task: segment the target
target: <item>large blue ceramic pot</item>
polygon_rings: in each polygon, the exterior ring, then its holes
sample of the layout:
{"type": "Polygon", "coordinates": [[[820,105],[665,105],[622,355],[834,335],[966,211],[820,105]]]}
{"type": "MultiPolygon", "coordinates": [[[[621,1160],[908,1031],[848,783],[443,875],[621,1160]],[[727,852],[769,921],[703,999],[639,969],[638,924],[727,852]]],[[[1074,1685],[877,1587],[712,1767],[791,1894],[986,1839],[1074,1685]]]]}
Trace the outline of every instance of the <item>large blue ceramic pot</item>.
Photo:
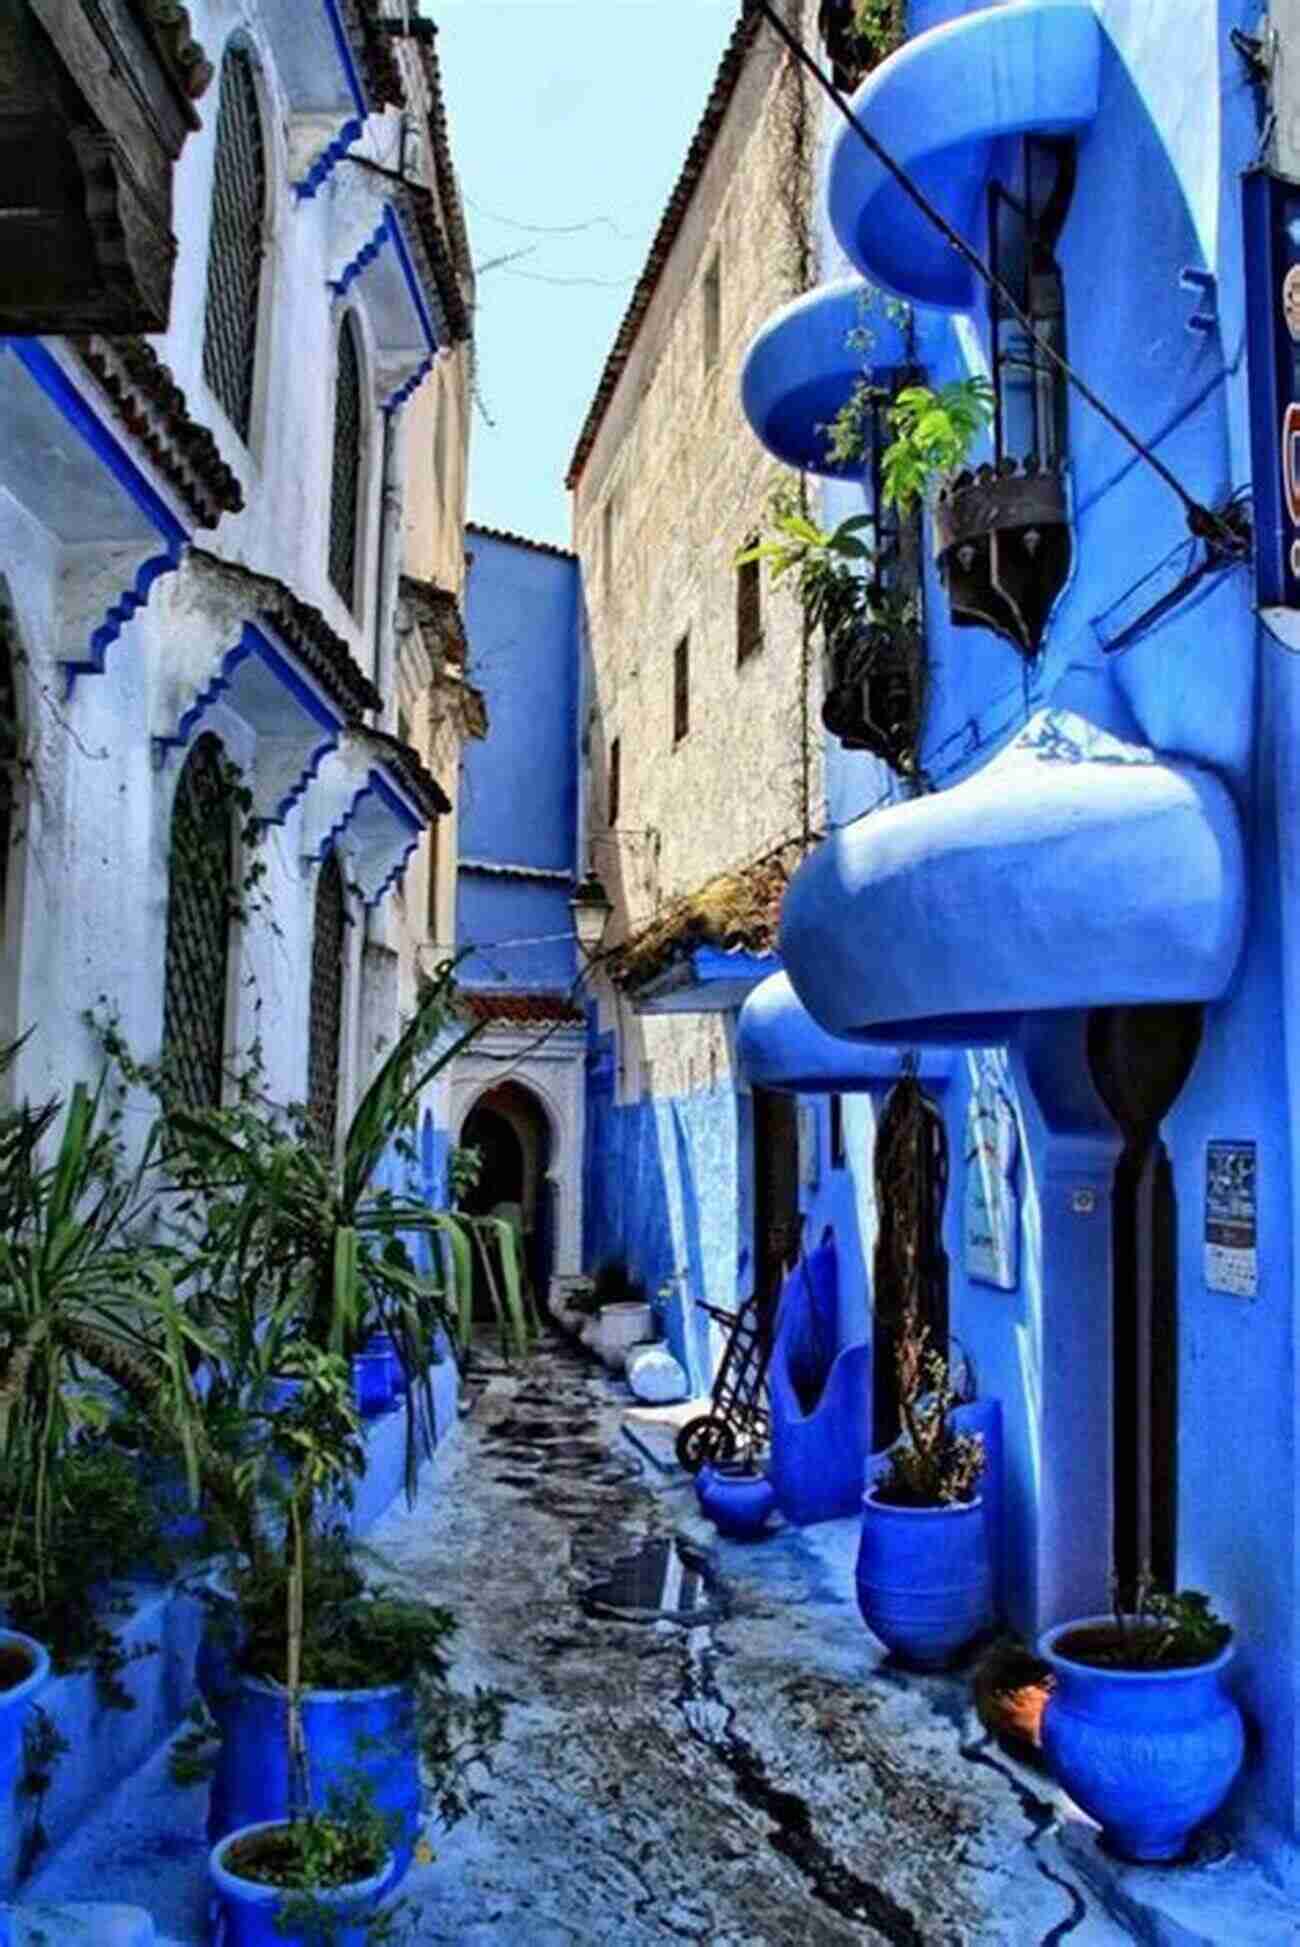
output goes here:
{"type": "Polygon", "coordinates": [[[1102,1825],[1105,1841],[1119,1855],[1138,1862],[1169,1861],[1184,1852],[1192,1831],[1220,1807],[1242,1766],[1244,1742],[1241,1714],[1223,1687],[1223,1675],[1235,1651],[1231,1643],[1212,1661],[1188,1668],[1133,1670],[1093,1667],[1068,1653],[1089,1631],[1114,1636],[1114,1619],[1102,1615],[1066,1623],[1043,1634],[1039,1647],[1056,1680],[1042,1721],[1042,1750],[1054,1775],[1077,1804],[1102,1825]]]}
{"type": "Polygon", "coordinates": [[[286,1894],[242,1877],[229,1863],[233,1848],[264,1831],[273,1831],[281,1820],[254,1823],[227,1836],[214,1847],[209,1858],[209,1872],[220,1914],[214,1937],[225,1947],[306,1947],[322,1938],[322,1925],[327,1927],[331,1947],[366,1947],[369,1936],[368,1918],[394,1883],[394,1863],[391,1856],[375,1875],[350,1887],[312,1895],[313,1902],[325,1912],[313,1917],[309,1932],[285,1925],[281,1920],[286,1894]]]}
{"type": "MultiPolygon", "coordinates": [[[[389,1685],[377,1688],[340,1691],[309,1689],[302,1694],[303,1725],[308,1757],[309,1802],[324,1807],[330,1790],[359,1773],[369,1781],[378,1810],[398,1819],[393,1885],[407,1872],[419,1834],[421,1799],[415,1695],[410,1685],[389,1685]]],[[[240,1676],[227,1693],[218,1718],[223,1735],[210,1797],[209,1838],[219,1839],[238,1827],[284,1819],[289,1813],[286,1693],[256,1678],[240,1676]]]]}
{"type": "Polygon", "coordinates": [[[357,1409],[362,1418],[376,1417],[388,1411],[394,1401],[389,1353],[383,1350],[366,1350],[354,1355],[351,1362],[355,1397],[357,1409]]]}
{"type": "Polygon", "coordinates": [[[739,1540],[755,1540],[763,1532],[775,1503],[775,1491],[768,1477],[753,1472],[745,1463],[705,1462],[696,1476],[696,1492],[702,1511],[724,1537],[739,1540]]]}
{"type": "Polygon", "coordinates": [[[0,1818],[6,1825],[16,1816],[14,1798],[23,1761],[22,1738],[28,1707],[50,1677],[50,1661],[46,1649],[34,1639],[13,1630],[0,1629],[0,1703],[0,1818]]]}
{"type": "Polygon", "coordinates": [[[942,1669],[993,1621],[992,1575],[986,1522],[980,1497],[969,1503],[920,1508],[895,1506],[879,1501],[873,1487],[864,1498],[856,1577],[859,1609],[867,1626],[900,1659],[920,1669],[942,1669]]]}
{"type": "Polygon", "coordinates": [[[407,1383],[396,1339],[391,1334],[384,1332],[372,1333],[367,1340],[364,1349],[368,1353],[382,1352],[388,1360],[389,1386],[390,1393],[394,1399],[407,1391],[407,1383]]]}

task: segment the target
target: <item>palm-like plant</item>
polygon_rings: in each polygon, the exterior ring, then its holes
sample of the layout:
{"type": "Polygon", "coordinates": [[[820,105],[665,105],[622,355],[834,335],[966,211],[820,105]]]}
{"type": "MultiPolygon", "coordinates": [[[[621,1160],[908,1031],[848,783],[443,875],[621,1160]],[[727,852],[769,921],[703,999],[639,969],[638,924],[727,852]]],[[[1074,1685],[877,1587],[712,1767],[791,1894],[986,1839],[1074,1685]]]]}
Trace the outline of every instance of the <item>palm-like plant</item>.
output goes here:
{"type": "Polygon", "coordinates": [[[469,1339],[471,1246],[476,1241],[487,1266],[487,1281],[507,1352],[524,1352],[531,1336],[509,1227],[435,1209],[414,1195],[376,1187],[375,1179],[386,1156],[412,1122],[423,1091],[481,1031],[478,1023],[463,1028],[457,1020],[454,963],[447,963],[427,986],[414,1015],[361,1098],[335,1158],[322,1155],[290,1120],[253,1102],[226,1110],[164,1112],[164,1142],[173,1172],[201,1226],[207,1291],[199,1315],[219,1317],[223,1359],[214,1400],[254,1390],[295,1337],[323,1352],[348,1356],[379,1330],[392,1336],[407,1379],[407,1489],[412,1494],[421,1454],[432,1446],[433,1401],[427,1361],[439,1327],[461,1348],[469,1339]],[[442,1274],[421,1277],[413,1264],[406,1239],[430,1237],[442,1274]]]}

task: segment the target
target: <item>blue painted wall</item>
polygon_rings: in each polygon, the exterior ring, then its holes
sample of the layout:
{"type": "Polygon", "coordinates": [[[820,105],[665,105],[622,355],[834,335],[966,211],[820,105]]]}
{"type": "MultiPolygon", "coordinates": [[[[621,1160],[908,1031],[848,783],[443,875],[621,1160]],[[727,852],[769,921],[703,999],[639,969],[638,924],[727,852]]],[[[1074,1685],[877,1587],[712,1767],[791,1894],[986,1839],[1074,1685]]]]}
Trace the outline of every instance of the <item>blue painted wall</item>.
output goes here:
{"type": "Polygon", "coordinates": [[[484,952],[470,956],[461,972],[466,986],[510,985],[568,990],[576,973],[569,904],[577,842],[577,563],[572,557],[471,528],[466,532],[471,561],[465,598],[471,677],[486,696],[490,728],[487,739],[465,745],[460,783],[457,938],[462,945],[483,944],[484,952]],[[524,868],[519,872],[476,870],[480,866],[524,868]]]}
{"type": "MultiPolygon", "coordinates": [[[[1249,939],[1230,993],[1207,1011],[1203,1052],[1163,1132],[1172,1156],[1179,1210],[1179,1580],[1212,1590],[1242,1638],[1235,1689],[1255,1728],[1250,1765],[1235,1808],[1259,1845],[1300,1824],[1297,1676],[1296,1296],[1293,1236],[1299,1186],[1290,1130],[1300,1098],[1297,831],[1300,665],[1256,629],[1251,571],[1241,567],[1187,601],[1112,661],[1100,642],[1148,603],[1188,534],[1178,502],[1080,398],[1070,397],[1069,456],[1075,516],[1076,564],[1036,666],[982,629],[953,629],[934,570],[926,576],[926,627],[932,686],[923,761],[940,788],[981,767],[1075,664],[1091,668],[1124,699],[1154,747],[1207,763],[1228,783],[1242,816],[1250,852],[1249,939]],[[1259,1296],[1243,1300],[1207,1289],[1203,1269],[1205,1142],[1216,1137],[1252,1138],[1259,1144],[1259,1296]]],[[[1259,148],[1255,105],[1227,36],[1245,17],[1236,5],[1097,0],[1104,32],[1100,115],[1080,143],[1077,191],[1060,243],[1070,358],[1203,503],[1214,504],[1250,482],[1240,181],[1259,148]],[[1217,278],[1218,329],[1187,329],[1198,299],[1180,280],[1189,267],[1217,278]]],[[[1044,1621],[1062,1590],[1099,1582],[1108,1547],[1106,1313],[1109,1302],[1107,1190],[1115,1140],[1084,1079],[1076,1028],[1065,1022],[1008,1061],[1021,1122],[1021,1287],[1008,1295],[968,1280],[960,1252],[961,1150],[970,1074],[960,1063],[945,1094],[954,1166],[947,1225],[954,1327],[1007,1412],[1011,1610],[1023,1624],[1044,1621]],[[1096,1530],[1067,1536],[1057,1526],[1064,1479],[1080,1462],[1095,1473],[1096,1530]]],[[[810,1222],[858,1230],[864,1258],[846,1282],[866,1314],[872,1234],[871,1153],[876,1097],[845,1100],[846,1168],[829,1172],[828,1116],[820,1111],[822,1178],[809,1200],[810,1222]]],[[[830,822],[842,824],[905,794],[880,763],[828,746],[830,822]]],[[[931,383],[987,368],[988,332],[984,308],[929,332],[931,383]]],[[[860,488],[828,483],[822,504],[829,522],[862,508],[860,488]]],[[[970,914],[970,951],[996,915],[970,914]]],[[[844,269],[827,233],[826,275],[844,269]]],[[[935,95],[937,148],[946,98],[935,95]]]]}

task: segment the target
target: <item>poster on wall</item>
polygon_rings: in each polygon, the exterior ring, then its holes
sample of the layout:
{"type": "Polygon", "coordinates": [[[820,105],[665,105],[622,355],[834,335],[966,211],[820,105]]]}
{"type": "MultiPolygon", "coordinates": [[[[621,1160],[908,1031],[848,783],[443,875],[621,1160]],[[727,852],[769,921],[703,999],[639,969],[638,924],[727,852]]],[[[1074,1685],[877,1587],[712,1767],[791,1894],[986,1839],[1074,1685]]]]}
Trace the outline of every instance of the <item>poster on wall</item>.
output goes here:
{"type": "Polygon", "coordinates": [[[1019,1138],[1012,1103],[995,1070],[985,1066],[968,1106],[964,1155],[966,1168],[963,1209],[964,1264],[968,1277],[1010,1292],[1018,1284],[1019,1198],[1014,1181],[1019,1138]]]}
{"type": "Polygon", "coordinates": [[[1205,1227],[1205,1282],[1209,1289],[1239,1296],[1255,1297],[1258,1290],[1257,1222],[1257,1153],[1254,1141],[1223,1141],[1207,1143],[1205,1227]]]}

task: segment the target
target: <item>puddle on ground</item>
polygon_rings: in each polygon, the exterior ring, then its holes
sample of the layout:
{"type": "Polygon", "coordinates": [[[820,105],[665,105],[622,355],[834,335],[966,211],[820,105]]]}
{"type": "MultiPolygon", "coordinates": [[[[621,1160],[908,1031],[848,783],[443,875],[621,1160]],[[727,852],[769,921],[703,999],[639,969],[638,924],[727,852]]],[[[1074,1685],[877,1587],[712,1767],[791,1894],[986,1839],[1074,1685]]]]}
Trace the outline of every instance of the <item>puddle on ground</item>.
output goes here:
{"type": "Polygon", "coordinates": [[[579,1603],[587,1615],[641,1623],[669,1620],[692,1626],[725,1618],[728,1612],[727,1591],[706,1555],[681,1538],[648,1538],[633,1552],[612,1561],[604,1574],[579,1592],[579,1603]]]}

